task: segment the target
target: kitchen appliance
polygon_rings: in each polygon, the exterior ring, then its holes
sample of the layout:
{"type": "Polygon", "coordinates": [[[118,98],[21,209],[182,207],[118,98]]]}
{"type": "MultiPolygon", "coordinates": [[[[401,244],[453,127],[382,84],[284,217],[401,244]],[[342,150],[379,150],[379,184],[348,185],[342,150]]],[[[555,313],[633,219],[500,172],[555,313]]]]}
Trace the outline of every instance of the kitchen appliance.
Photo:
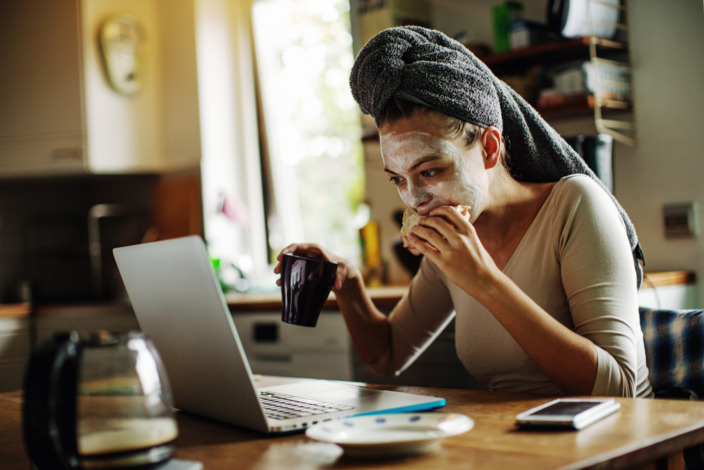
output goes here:
{"type": "Polygon", "coordinates": [[[169,383],[159,355],[150,339],[140,332],[133,332],[116,335],[100,332],[81,337],[75,331],[58,334],[40,345],[32,352],[26,371],[24,387],[23,418],[23,432],[26,449],[35,469],[145,468],[166,462],[172,457],[173,443],[178,433],[173,411],[173,403],[169,383]]]}
{"type": "Polygon", "coordinates": [[[606,134],[597,134],[595,135],[578,135],[565,137],[566,142],[582,157],[588,166],[604,184],[609,191],[613,193],[614,189],[613,160],[613,137],[606,134]]]}
{"type": "Polygon", "coordinates": [[[89,207],[87,213],[38,214],[28,219],[23,234],[25,240],[28,281],[31,287],[32,300],[40,303],[49,302],[72,302],[89,300],[126,299],[124,288],[112,255],[112,248],[142,242],[154,236],[152,211],[146,206],[123,203],[99,203],[89,207]]]}
{"type": "Polygon", "coordinates": [[[618,23],[621,11],[620,0],[601,0],[597,1],[587,0],[548,0],[547,19],[549,28],[567,38],[590,36],[611,39],[616,35],[618,28],[618,23]]]}
{"type": "Polygon", "coordinates": [[[112,254],[112,249],[116,247],[140,243],[148,240],[153,235],[150,231],[152,227],[152,215],[149,209],[145,207],[119,203],[100,203],[89,208],[88,215],[88,246],[91,274],[91,281],[92,297],[96,299],[105,299],[126,298],[126,293],[112,254]]]}

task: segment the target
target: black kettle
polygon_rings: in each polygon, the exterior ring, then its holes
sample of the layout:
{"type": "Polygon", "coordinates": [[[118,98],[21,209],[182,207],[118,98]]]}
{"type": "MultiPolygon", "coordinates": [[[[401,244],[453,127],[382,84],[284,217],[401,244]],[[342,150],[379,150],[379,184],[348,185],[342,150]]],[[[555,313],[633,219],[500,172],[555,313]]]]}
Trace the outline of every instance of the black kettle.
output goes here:
{"type": "Polygon", "coordinates": [[[24,379],[23,434],[26,449],[35,469],[147,468],[167,462],[173,456],[173,444],[178,432],[173,410],[173,402],[166,373],[157,351],[150,339],[141,332],[114,334],[103,332],[82,336],[75,331],[55,335],[33,350],[28,363],[24,379]]]}

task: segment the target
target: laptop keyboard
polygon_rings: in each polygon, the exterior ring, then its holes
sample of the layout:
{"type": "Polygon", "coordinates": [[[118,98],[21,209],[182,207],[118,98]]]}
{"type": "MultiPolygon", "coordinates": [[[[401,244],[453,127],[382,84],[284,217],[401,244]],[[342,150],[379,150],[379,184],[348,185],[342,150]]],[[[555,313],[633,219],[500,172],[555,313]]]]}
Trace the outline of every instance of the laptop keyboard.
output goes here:
{"type": "Polygon", "coordinates": [[[273,419],[282,420],[303,417],[348,410],[352,409],[352,406],[309,399],[283,394],[264,391],[260,391],[260,400],[262,404],[266,415],[273,419]]]}

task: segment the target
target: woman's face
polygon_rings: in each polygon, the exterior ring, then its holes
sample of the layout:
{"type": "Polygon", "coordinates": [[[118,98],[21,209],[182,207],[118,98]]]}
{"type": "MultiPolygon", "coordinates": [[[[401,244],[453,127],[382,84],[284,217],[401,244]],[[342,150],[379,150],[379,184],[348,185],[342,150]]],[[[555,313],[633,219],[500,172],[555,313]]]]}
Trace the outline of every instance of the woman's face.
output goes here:
{"type": "Polygon", "coordinates": [[[416,113],[391,125],[383,125],[380,129],[380,140],[382,157],[386,173],[397,188],[404,204],[422,215],[426,215],[437,207],[444,205],[466,205],[471,207],[471,220],[475,220],[481,209],[481,202],[486,190],[485,183],[484,160],[482,146],[477,144],[468,149],[462,136],[451,138],[447,137],[441,116],[434,113],[416,113]]]}

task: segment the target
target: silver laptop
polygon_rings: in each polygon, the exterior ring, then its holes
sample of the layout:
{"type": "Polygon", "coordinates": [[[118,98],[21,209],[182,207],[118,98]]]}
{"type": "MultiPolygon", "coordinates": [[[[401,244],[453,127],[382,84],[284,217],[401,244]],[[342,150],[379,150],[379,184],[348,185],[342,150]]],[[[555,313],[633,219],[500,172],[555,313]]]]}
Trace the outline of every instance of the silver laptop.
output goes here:
{"type": "Polygon", "coordinates": [[[251,429],[268,433],[297,431],[319,422],[353,415],[398,412],[422,411],[445,406],[443,398],[369,388],[360,383],[317,379],[282,378],[253,375],[203,241],[199,236],[191,236],[113,249],[114,256],[141,329],[151,337],[164,363],[173,393],[176,408],[251,429]]]}

